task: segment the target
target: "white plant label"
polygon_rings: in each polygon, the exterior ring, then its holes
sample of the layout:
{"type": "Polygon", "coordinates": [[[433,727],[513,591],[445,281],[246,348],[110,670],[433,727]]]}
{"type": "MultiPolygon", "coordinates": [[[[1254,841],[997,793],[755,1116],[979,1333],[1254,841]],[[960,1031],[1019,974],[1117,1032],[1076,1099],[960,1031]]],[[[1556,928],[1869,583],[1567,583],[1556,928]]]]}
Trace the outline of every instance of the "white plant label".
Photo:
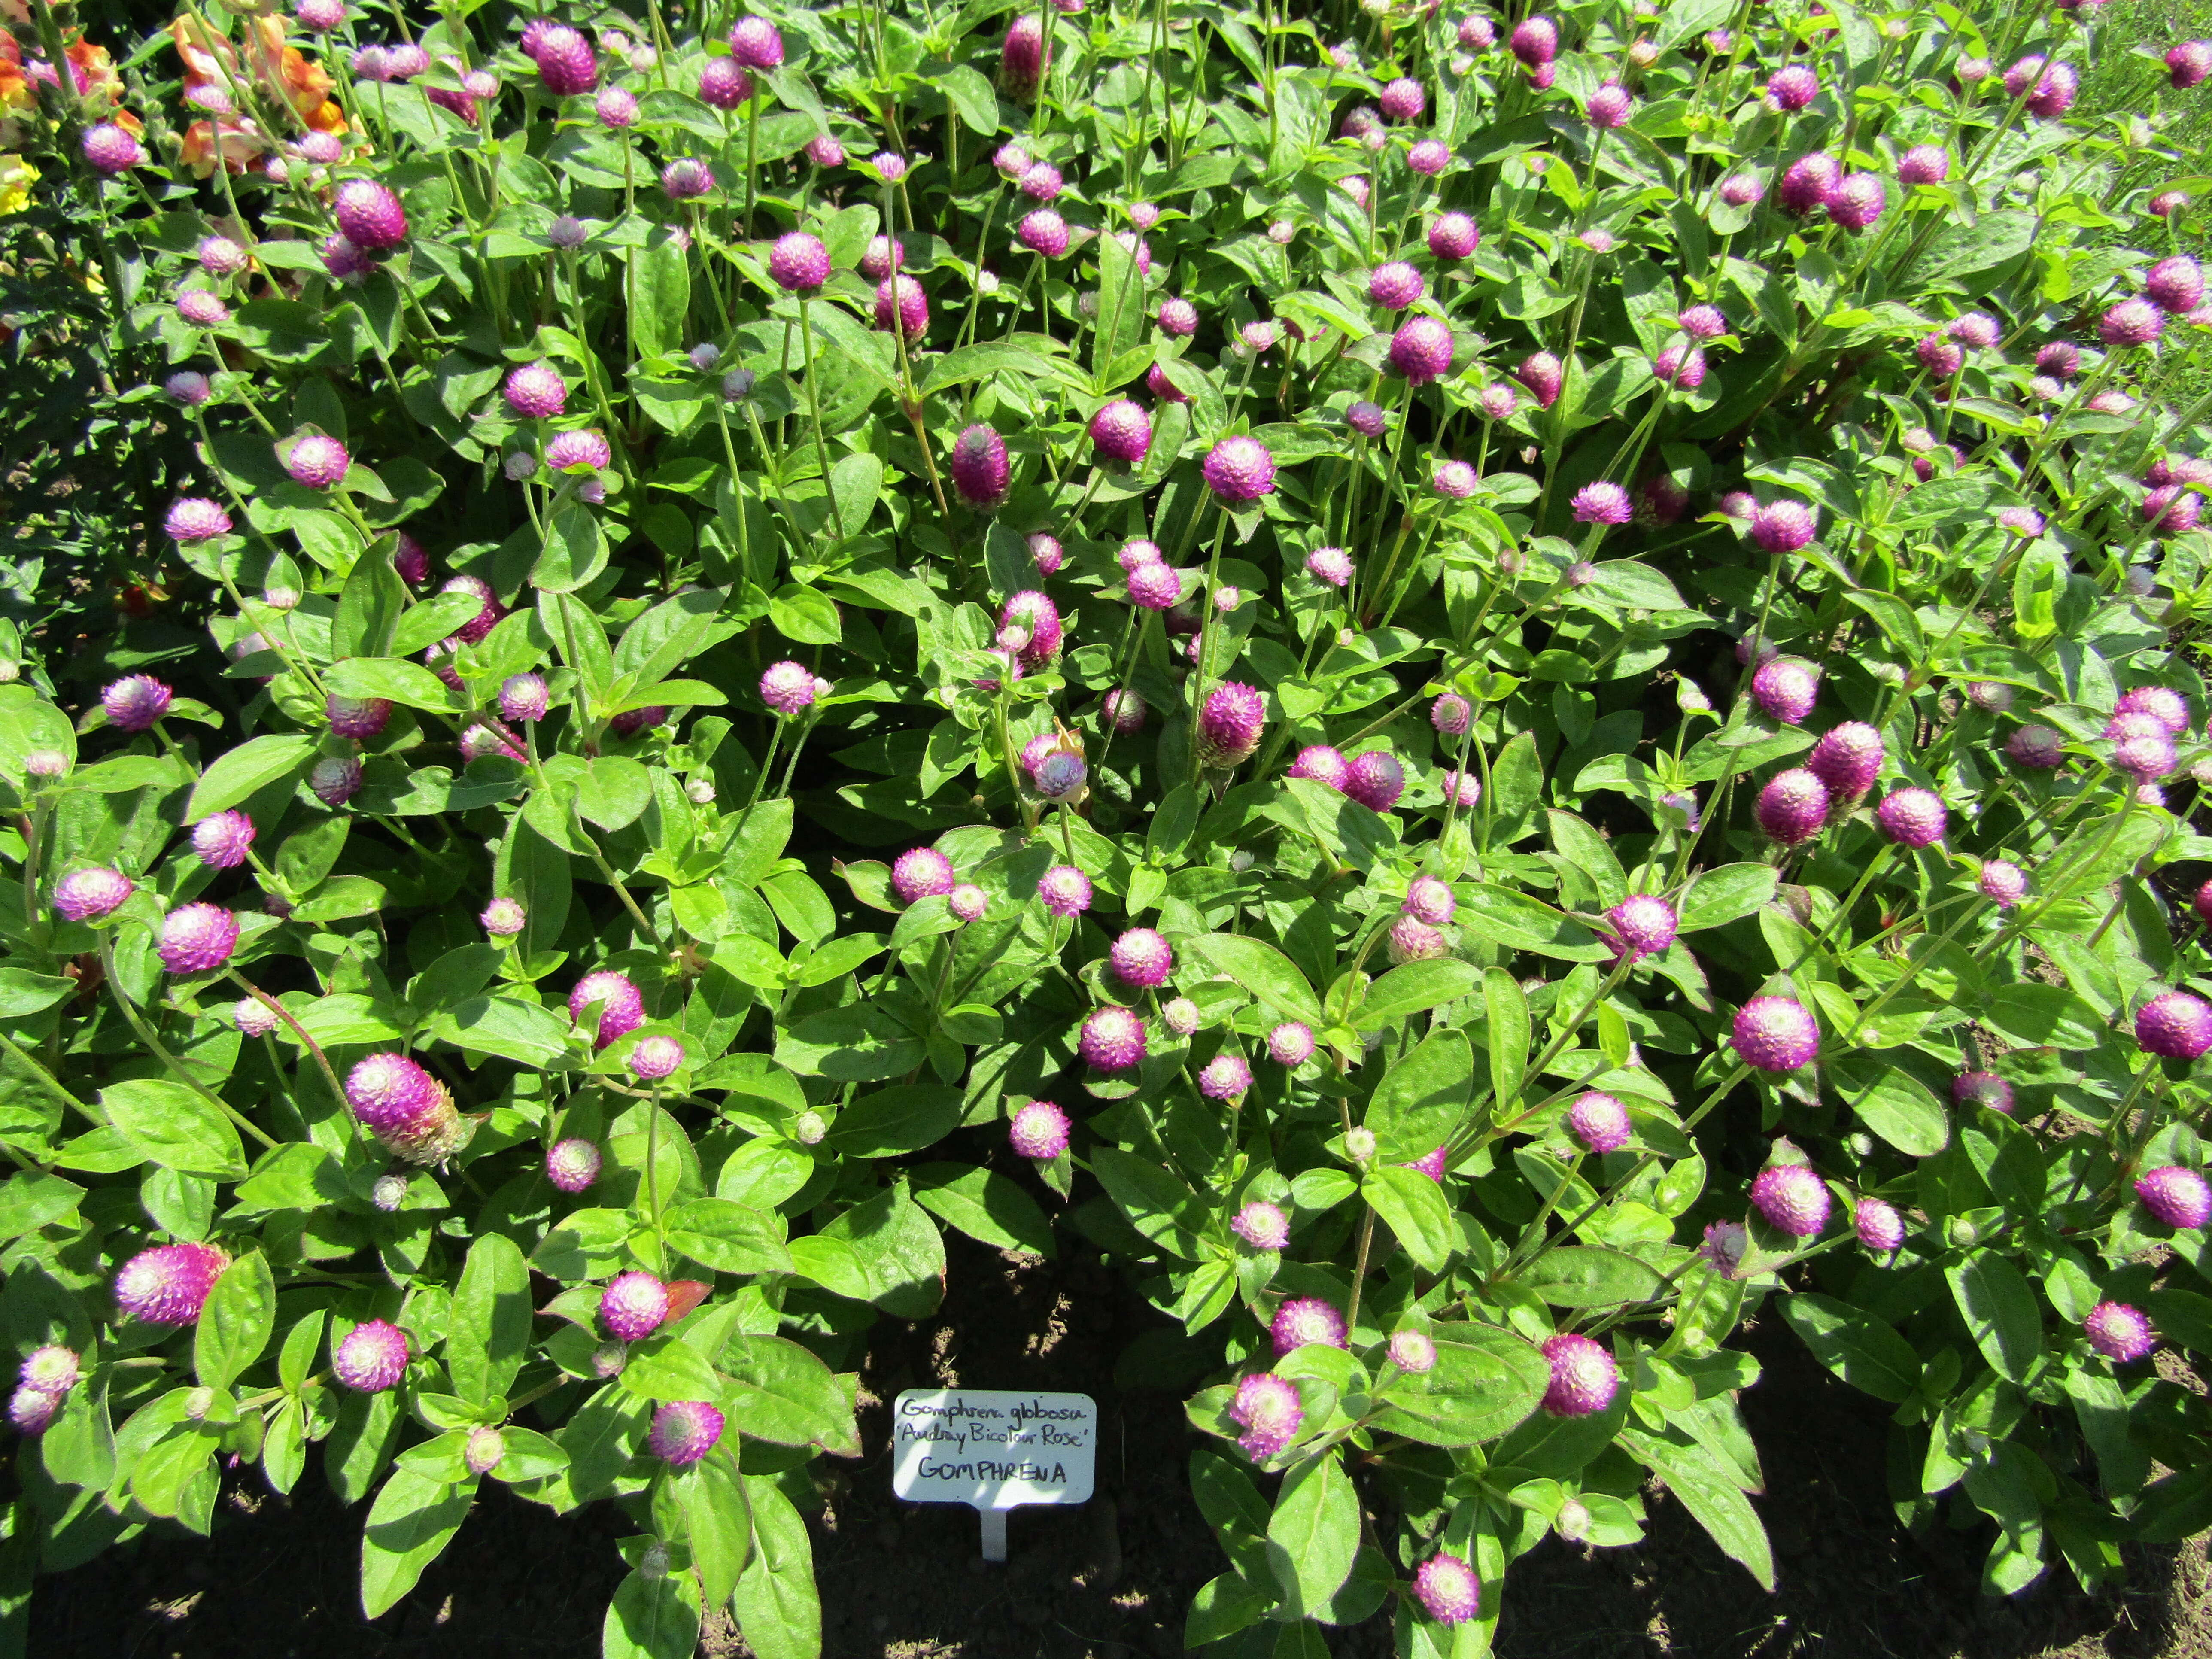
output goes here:
{"type": "Polygon", "coordinates": [[[981,1512],[985,1559],[1005,1559],[1005,1510],[1023,1505],[1081,1504],[1094,1494],[1098,1415],[1094,1400],[1081,1394],[959,1389],[904,1391],[894,1401],[893,1491],[908,1501],[966,1504],[981,1512]]]}

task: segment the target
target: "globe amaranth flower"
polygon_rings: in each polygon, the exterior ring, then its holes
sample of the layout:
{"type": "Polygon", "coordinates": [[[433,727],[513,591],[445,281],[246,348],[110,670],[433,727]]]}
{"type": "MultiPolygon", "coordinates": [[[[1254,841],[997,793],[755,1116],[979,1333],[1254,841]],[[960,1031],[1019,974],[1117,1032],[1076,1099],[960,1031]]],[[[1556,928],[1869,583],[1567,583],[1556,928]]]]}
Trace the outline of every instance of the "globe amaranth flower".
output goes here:
{"type": "Polygon", "coordinates": [[[1876,826],[1885,838],[1910,850],[1930,846],[1943,838],[1948,814],[1940,798],[1929,790],[1914,787],[1890,791],[1875,810],[1876,826]]]}
{"type": "Polygon", "coordinates": [[[1833,158],[1817,150],[1799,158],[1784,171],[1777,192],[1777,205],[1785,213],[1795,217],[1804,217],[1826,205],[1829,197],[1841,179],[1841,169],[1833,158]]]}
{"type": "Polygon", "coordinates": [[[1421,1562],[1413,1573],[1413,1598],[1428,1619],[1447,1626],[1474,1618],[1480,1609],[1481,1582],[1474,1569],[1462,1558],[1441,1551],[1421,1562]]]}
{"type": "Polygon", "coordinates": [[[1016,239],[1028,251],[1044,258],[1057,258],[1066,253],[1071,240],[1069,228],[1061,213],[1048,208],[1038,208],[1024,216],[1016,227],[1016,239]]]}
{"type": "Polygon", "coordinates": [[[1199,321],[1199,315],[1194,305],[1188,300],[1177,296],[1163,300],[1157,314],[1157,322],[1162,331],[1174,337],[1188,337],[1195,332],[1199,321]]]}
{"type": "Polygon", "coordinates": [[[1349,760],[1339,789],[1348,798],[1376,811],[1386,811],[1396,805],[1407,785],[1406,769],[1395,755],[1385,750],[1368,750],[1349,760]]]}
{"type": "Polygon", "coordinates": [[[1128,1008],[1110,1005],[1093,1011],[1083,1022],[1079,1036],[1078,1053],[1085,1064],[1101,1072],[1126,1072],[1141,1063],[1148,1051],[1143,1019],[1128,1008]]]}
{"type": "Polygon", "coordinates": [[[595,473],[608,467],[611,462],[611,448],[603,433],[587,429],[561,432],[548,441],[544,453],[545,466],[555,471],[567,471],[580,466],[595,473]]]}
{"type": "Polygon", "coordinates": [[[928,331],[929,312],[926,296],[918,282],[908,276],[895,275],[878,285],[872,313],[875,327],[888,332],[893,326],[895,315],[899,330],[909,343],[918,341],[928,331]]]}
{"type": "Polygon", "coordinates": [[[1802,723],[1817,702],[1820,680],[1818,671],[1800,658],[1778,657],[1758,668],[1752,679],[1752,699],[1764,714],[1782,725],[1795,726],[1802,723]]]}
{"type": "Polygon", "coordinates": [[[1018,14],[1008,27],[1000,47],[1000,77],[1001,84],[1017,99],[1025,98],[1036,93],[1048,62],[1048,48],[1042,18],[1032,11],[1018,14]]]}
{"type": "Polygon", "coordinates": [[[234,914],[228,908],[210,903],[197,902],[178,907],[165,917],[157,953],[168,972],[181,974],[207,971],[226,965],[235,949],[240,927],[234,914]]]}
{"type": "Polygon", "coordinates": [[[2130,1364],[2145,1358],[2156,1346],[2157,1334],[2149,1319],[2141,1310],[2126,1304],[2107,1301],[2096,1304],[2082,1322],[2083,1332],[2092,1348],[2100,1355],[2118,1364],[2130,1364]]]}
{"type": "Polygon", "coordinates": [[[600,1322],[611,1335],[623,1341],[636,1341],[650,1334],[668,1318],[671,1309],[668,1290],[660,1279],[649,1272],[633,1270],[620,1274],[611,1282],[602,1294],[598,1310],[600,1322]]]}
{"type": "Polygon", "coordinates": [[[1816,534],[1816,523],[1811,510],[1801,502],[1785,498],[1754,508],[1749,525],[1752,539],[1765,551],[1776,554],[1796,552],[1809,544],[1816,534]]]}
{"type": "Polygon", "coordinates": [[[211,328],[219,326],[230,320],[231,313],[228,307],[215,295],[204,289],[186,289],[179,295],[175,302],[176,312],[182,319],[197,326],[211,328]]]}
{"type": "Polygon", "coordinates": [[[1632,895],[1606,912],[1606,920],[1621,951],[1632,963],[1665,951],[1672,945],[1677,934],[1678,919],[1674,905],[1655,895],[1632,895]]]}
{"type": "Polygon", "coordinates": [[[2027,873],[2015,864],[2002,860],[1985,860],[1981,864],[1977,880],[1978,890],[2002,908],[2008,908],[2019,903],[2027,892],[2029,884],[2027,873]]]}
{"type": "Polygon", "coordinates": [[[2104,313],[2098,323],[2100,339],[2107,346],[2117,349],[2147,346],[2160,337],[2165,325],[2165,315],[2157,307],[2146,300],[2127,299],[2116,303],[2104,313]]]}
{"type": "Polygon", "coordinates": [[[1878,221],[1887,206],[1887,191],[1881,179],[1875,174],[1862,173],[1844,176],[1829,194],[1825,204],[1831,220],[1846,231],[1857,232],[1868,228],[1878,221]]]}
{"type": "Polygon", "coordinates": [[[379,736],[388,724],[393,704],[383,698],[352,698],[330,693],[325,699],[325,717],[332,734],[352,740],[367,741],[379,736]]]}
{"type": "Polygon", "coordinates": [[[1392,966],[1401,966],[1408,962],[1438,958],[1449,954],[1449,945],[1437,929],[1409,915],[1401,916],[1391,925],[1385,937],[1385,954],[1392,966]]]}
{"type": "Polygon", "coordinates": [[[1195,723],[1194,745],[1200,765],[1224,769],[1233,768],[1249,757],[1257,746],[1265,722],[1265,697],[1258,690],[1240,682],[1228,680],[1209,692],[1195,723]]]}
{"type": "Polygon", "coordinates": [[[2036,769],[2052,769],[2064,763],[2063,738],[2060,733],[2050,727],[2031,725],[2023,726],[2009,738],[2005,745],[2005,754],[2016,763],[2036,769]]]}
{"type": "Polygon", "coordinates": [[[1290,1240],[1290,1224],[1285,1212],[1273,1203],[1256,1200],[1243,1206],[1229,1224],[1232,1231],[1248,1244],[1258,1250],[1281,1250],[1290,1240]]]}
{"type": "Polygon", "coordinates": [[[1009,1125],[1009,1143],[1018,1155],[1036,1160],[1049,1160],[1056,1158],[1069,1147],[1070,1121],[1066,1112],[1050,1101],[1033,1100],[1016,1110],[1009,1125]]]}
{"type": "Polygon", "coordinates": [[[716,181],[711,167],[706,163],[694,158],[684,157],[671,161],[662,171],[659,181],[664,194],[672,201],[689,201],[705,196],[714,190],[716,181]]]}
{"type": "Polygon", "coordinates": [[[164,521],[164,532],[181,545],[195,545],[230,533],[234,524],[227,511],[216,502],[203,498],[183,497],[172,504],[164,521]]]}
{"type": "Polygon", "coordinates": [[[145,151],[135,136],[116,123],[100,123],[86,131],[80,142],[81,153],[88,165],[102,175],[113,176],[139,166],[145,159],[145,151]]]}
{"type": "Polygon", "coordinates": [[[1215,444],[1206,455],[1202,470],[1207,485],[1218,499],[1229,507],[1247,505],[1273,492],[1276,467],[1273,457],[1265,444],[1250,436],[1231,435],[1215,444]]]}
{"type": "Polygon", "coordinates": [[[634,1030],[645,1021],[643,999],[637,987],[626,975],[616,970],[599,970],[585,975],[573,989],[567,1004],[572,1021],[580,1022],[593,1003],[601,1005],[594,1032],[594,1048],[602,1049],[634,1030]]]}
{"type": "Polygon", "coordinates": [[[2197,1171],[2179,1166],[2167,1165],[2149,1170],[2136,1179],[2135,1190],[2151,1218],[2164,1224],[2181,1230],[2201,1229],[2212,1216],[2212,1188],[2197,1171]]]}
{"type": "Polygon", "coordinates": [[[2148,1000],[2136,1012],[2133,1028],[2137,1043],[2148,1053],[2163,1058],[2193,1060],[2212,1048],[2212,1006],[2185,992],[2168,991],[2148,1000]]]}
{"type": "Polygon", "coordinates": [[[598,82],[598,63],[592,44],[575,28],[556,23],[544,23],[526,30],[522,43],[523,51],[538,66],[542,85],[556,96],[573,96],[592,90],[598,82]]]}
{"type": "Polygon", "coordinates": [[[1125,983],[1138,988],[1155,988],[1165,983],[1173,970],[1174,958],[1171,947],[1159,932],[1148,927],[1136,927],[1125,931],[1109,949],[1109,959],[1113,970],[1125,983]]]}
{"type": "Polygon", "coordinates": [[[94,866],[70,872],[57,884],[54,890],[54,908],[68,921],[89,921],[102,919],[119,908],[137,890],[135,883],[120,872],[106,866],[94,866]]]}
{"type": "Polygon", "coordinates": [[[2204,276],[2197,260],[2186,255],[2174,255],[2153,265],[2145,276],[2145,295],[2159,309],[2179,316],[2195,311],[2204,301],[2206,288],[2204,276]]]}
{"type": "Polygon", "coordinates": [[[1854,1231],[1860,1243],[1869,1249],[1883,1255],[1893,1252],[1902,1247],[1906,1232],[1903,1218],[1893,1206],[1878,1197],[1864,1196],[1859,1200],[1853,1218],[1854,1231]]]}
{"type": "Polygon", "coordinates": [[[653,1415],[647,1439],[649,1450],[672,1468],[687,1468],[702,1461],[712,1451],[723,1434],[726,1422],[724,1413],[713,1404],[703,1401],[676,1401],[661,1406],[653,1415]]]}
{"type": "Polygon", "coordinates": [[[1556,402],[1564,382],[1564,370],[1560,360],[1549,352],[1540,351],[1528,356],[1513,372],[1513,377],[1527,388],[1541,409],[1547,410],[1556,402]]]}
{"type": "Polygon", "coordinates": [[[2071,107],[2078,94],[2078,78],[2072,66],[2063,62],[2048,63],[2040,54],[2023,57],[2005,71],[2004,86],[2008,97],[2024,99],[2027,113],[2039,120],[2057,119],[2071,107]]]}
{"type": "Polygon", "coordinates": [[[183,1242],[143,1250],[126,1262],[116,1275],[112,1290],[119,1310],[127,1317],[157,1325],[179,1326],[196,1324],[212,1288],[231,1262],[228,1254],[217,1247],[197,1242],[183,1242]]]}
{"type": "Polygon", "coordinates": [[[1379,438],[1386,431],[1388,422],[1386,412],[1377,404],[1359,398],[1349,404],[1345,410],[1345,422],[1352,430],[1364,438],[1379,438]]]}
{"type": "Polygon", "coordinates": [[[1567,1115],[1567,1127],[1576,1141],[1588,1152],[1601,1154],[1618,1151],[1628,1144],[1632,1136],[1632,1125],[1626,1109],[1615,1097],[1593,1090],[1583,1093],[1575,1100],[1567,1115]]]}
{"type": "Polygon", "coordinates": [[[1011,478],[1010,461],[1005,441],[991,426],[977,423],[964,428],[952,444],[948,466],[957,493],[972,507],[993,507],[1004,500],[1011,478]]]}
{"type": "Polygon", "coordinates": [[[332,201],[332,212],[340,234],[355,246],[368,252],[382,252],[397,246],[405,240],[410,225],[398,195],[386,185],[374,180],[356,178],[338,186],[332,201]]]}
{"type": "Polygon", "coordinates": [[[771,248],[767,266],[772,279],[787,292],[807,293],[817,291],[829,281],[833,268],[826,246],[820,239],[807,233],[793,231],[780,237],[771,248]]]}
{"type": "Polygon", "coordinates": [[[1755,804],[1754,817],[1761,830],[1771,839],[1784,846],[1796,846],[1816,837],[1826,823],[1830,806],[1830,793],[1815,774],[1807,769],[1792,769],[1778,775],[1763,787],[1755,804]]]}
{"type": "Polygon", "coordinates": [[[1572,499],[1572,516],[1577,522],[1612,526],[1627,523],[1633,515],[1633,505],[1626,489],[1608,481],[1596,481],[1581,487],[1572,499]]]}
{"type": "Polygon", "coordinates": [[[1199,1073],[1197,1082],[1200,1094],[1206,1098],[1234,1103],[1250,1090],[1255,1079],[1249,1065],[1240,1054],[1224,1052],[1208,1062],[1199,1073]]]}
{"type": "Polygon", "coordinates": [[[192,842],[195,854],[209,867],[222,869],[234,868],[245,862],[256,836],[256,830],[249,815],[233,808],[210,815],[193,829],[192,842]]]}
{"type": "Polygon", "coordinates": [[[1135,465],[1144,461],[1153,440],[1150,416],[1141,406],[1128,398],[1117,398],[1102,406],[1092,417],[1088,428],[1097,458],[1109,465],[1135,465]]]}
{"type": "Polygon", "coordinates": [[[684,1044],[674,1036],[655,1034],[642,1038],[632,1048],[627,1062],[634,1078],[643,1082],[657,1082],[674,1073],[684,1063],[687,1055],[684,1044]]]}
{"type": "Polygon", "coordinates": [[[1455,459],[1443,462],[1437,465],[1432,479],[1433,487],[1438,495],[1450,500],[1464,500],[1471,496],[1478,487],[1479,478],[1473,466],[1463,461],[1455,459]]]}
{"type": "Polygon", "coordinates": [[[565,409],[567,386],[559,372],[545,362],[520,365],[509,373],[502,387],[502,397],[510,411],[519,418],[550,418],[559,416],[565,409]]]}
{"type": "Polygon", "coordinates": [[[1707,362],[1702,350],[1672,343],[1661,350],[1652,362],[1653,376],[1661,382],[1684,391],[1695,391],[1703,385],[1707,374],[1707,362]]]}
{"type": "Polygon", "coordinates": [[[556,1189],[571,1194],[586,1191],[597,1181],[604,1163],[599,1148],[588,1139],[569,1137],[556,1143],[547,1152],[545,1164],[547,1178],[556,1189]]]}
{"type": "Polygon", "coordinates": [[[442,1163],[465,1141],[471,1129],[446,1089],[419,1064],[404,1054],[386,1052],[365,1057],[348,1073],[344,1092],[352,1114],[389,1152],[408,1162],[426,1166],[442,1163]]]}
{"type": "Polygon", "coordinates": [[[101,691],[101,703],[108,722],[119,730],[134,732],[149,730],[166,714],[173,699],[172,690],[165,683],[147,675],[130,675],[112,683],[101,691]]]}
{"type": "Polygon", "coordinates": [[[1762,995],[1748,1000],[1737,1012],[1731,1025],[1734,1044],[1740,1060],[1757,1069],[1774,1073],[1792,1072],[1813,1061],[1819,1051],[1819,1030],[1814,1018],[1802,1005],[1792,998],[1762,995]]]}
{"type": "Polygon", "coordinates": [[[1148,707],[1140,695],[1133,690],[1119,689],[1106,694],[1101,703],[1101,714],[1116,732],[1127,735],[1143,730],[1146,720],[1148,707]]]}
{"type": "Polygon", "coordinates": [[[778,27],[768,19],[750,15],[738,21],[729,37],[732,58],[751,70],[771,70],[781,66],[785,60],[785,47],[778,27]]]}
{"type": "Polygon", "coordinates": [[[1592,1415],[1610,1405],[1619,1389],[1619,1370],[1612,1352],[1595,1340],[1577,1334],[1563,1333],[1547,1340],[1540,1349],[1550,1368],[1550,1381],[1541,1403],[1544,1410],[1555,1416],[1574,1418],[1592,1415]]]}
{"type": "Polygon", "coordinates": [[[1534,70],[1555,59],[1559,50],[1557,25],[1550,19],[1538,15],[1523,19],[1514,27],[1508,38],[1508,50],[1528,69],[1534,70]]]}
{"type": "Polygon", "coordinates": [[[1474,220],[1465,213],[1451,212],[1440,215],[1430,226],[1426,234],[1426,243],[1431,256],[1442,262],[1453,263],[1471,258],[1480,244],[1480,233],[1474,220]]]}
{"type": "Polygon", "coordinates": [[[1719,198],[1727,205],[1739,209],[1749,207],[1760,200],[1764,194],[1764,188],[1758,178],[1747,173],[1735,173],[1725,179],[1719,187],[1719,198]]]}
{"type": "Polygon", "coordinates": [[[1765,100],[1770,107],[1784,113],[1796,112],[1808,107],[1818,95],[1820,85],[1817,75],[1808,65],[1791,63],[1778,70],[1769,78],[1765,89],[1765,100]]]}
{"type": "Polygon", "coordinates": [[[1279,1305],[1270,1324],[1270,1336],[1276,1356],[1285,1356],[1304,1345],[1316,1344],[1342,1349],[1348,1347],[1346,1322],[1342,1314],[1331,1304],[1316,1297],[1287,1298],[1279,1305]]]}
{"type": "Polygon", "coordinates": [[[1760,1171],[1750,1188],[1752,1202],[1770,1225],[1790,1237],[1802,1238],[1814,1237],[1826,1226],[1832,1203],[1826,1186],[1812,1169],[1802,1164],[1772,1164],[1760,1171]]]}
{"type": "Polygon", "coordinates": [[[1226,1414],[1248,1431],[1238,1439],[1239,1447],[1256,1463],[1277,1454],[1295,1437],[1305,1415],[1296,1383],[1271,1372],[1250,1373],[1240,1379],[1226,1414]]]}
{"type": "Polygon", "coordinates": [[[362,1393],[381,1393],[394,1388],[404,1375],[410,1357],[408,1334],[399,1327],[380,1318],[357,1325],[337,1343],[332,1352],[331,1374],[346,1388],[362,1393]]]}
{"type": "Polygon", "coordinates": [[[953,867],[948,857],[933,848],[917,848],[900,855],[891,867],[891,887],[900,902],[909,905],[924,897],[950,895],[956,884],[953,867]]]}

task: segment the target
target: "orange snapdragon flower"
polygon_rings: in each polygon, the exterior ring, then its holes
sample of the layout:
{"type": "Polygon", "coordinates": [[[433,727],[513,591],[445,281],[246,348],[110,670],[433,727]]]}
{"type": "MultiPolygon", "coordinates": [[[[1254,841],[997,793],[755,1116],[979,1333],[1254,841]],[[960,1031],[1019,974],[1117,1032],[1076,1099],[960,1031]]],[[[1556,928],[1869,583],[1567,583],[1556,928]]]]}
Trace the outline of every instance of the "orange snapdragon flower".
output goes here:
{"type": "MultiPolygon", "coordinates": [[[[171,36],[185,69],[185,94],[209,84],[229,93],[248,80],[267,96],[283,101],[310,130],[336,134],[348,131],[341,109],[328,95],[335,84],[329,73],[285,41],[283,20],[270,15],[254,18],[248,24],[241,66],[239,48],[189,14],[173,20],[171,36]]],[[[249,123],[220,123],[236,131],[223,137],[227,155],[234,135],[241,138],[252,131],[249,123]]],[[[207,151],[211,157],[214,140],[210,126],[207,151]]]]}

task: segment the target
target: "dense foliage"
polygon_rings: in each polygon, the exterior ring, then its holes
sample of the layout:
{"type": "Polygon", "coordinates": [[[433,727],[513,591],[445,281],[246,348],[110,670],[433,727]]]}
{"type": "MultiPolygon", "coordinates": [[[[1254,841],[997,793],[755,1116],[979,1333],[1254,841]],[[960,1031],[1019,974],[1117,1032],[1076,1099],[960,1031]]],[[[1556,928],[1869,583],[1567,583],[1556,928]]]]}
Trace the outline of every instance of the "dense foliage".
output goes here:
{"type": "Polygon", "coordinates": [[[2106,48],[2096,9],[1599,0],[1512,17],[1375,1],[1319,20],[1181,1],[777,11],[187,9],[146,40],[88,37],[70,8],[10,0],[0,50],[0,210],[9,211],[17,453],[88,497],[20,562],[0,651],[3,1330],[22,1366],[0,1601],[18,1631],[33,1581],[156,1522],[207,1530],[226,1468],[289,1492],[311,1458],[364,1516],[362,1605],[381,1614],[453,1539],[486,1478],[560,1511],[611,1500],[635,1522],[605,1651],[680,1656],[725,1604],[761,1659],[819,1651],[807,1528],[816,1459],[859,1454],[857,1364],[876,1318],[926,1316],[944,1293],[944,1228],[1042,1256],[1085,1237],[1185,1330],[1127,1368],[1194,1387],[1192,1489],[1227,1559],[1189,1611],[1188,1640],[1241,1655],[1322,1653],[1320,1627],[1392,1616],[1403,1656],[1486,1652],[1518,1556],[1547,1535],[1634,1545],[1654,1474],[1751,1574],[1771,1583],[1738,1327],[1762,1310],[1894,1413],[1890,1480],[1907,1525],[1988,1522],[1987,1587],[2117,1577],[2123,1549],[2212,1523],[2212,1405],[2172,1377],[2212,1354],[2200,1058],[2206,693],[2183,649],[2207,604],[2203,279],[2191,246],[2201,41],[2106,48]],[[2074,109],[2093,70],[2122,115],[2074,109]]]}

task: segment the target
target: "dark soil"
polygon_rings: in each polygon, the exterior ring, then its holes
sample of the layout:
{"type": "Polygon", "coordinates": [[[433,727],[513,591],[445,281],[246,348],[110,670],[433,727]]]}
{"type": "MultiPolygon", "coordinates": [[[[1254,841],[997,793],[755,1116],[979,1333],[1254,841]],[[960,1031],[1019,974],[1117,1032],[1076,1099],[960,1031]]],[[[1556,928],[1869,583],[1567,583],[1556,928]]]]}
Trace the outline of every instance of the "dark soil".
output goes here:
{"type": "MultiPolygon", "coordinates": [[[[878,1328],[863,1370],[866,1458],[826,1469],[827,1501],[813,1532],[830,1659],[1107,1659],[1180,1654],[1184,1607],[1198,1587],[1227,1565],[1188,1496],[1185,1464],[1191,1443],[1177,1395],[1115,1387],[1115,1364],[1133,1337],[1162,1323],[1094,1258],[1030,1266],[951,1237],[949,1301],[935,1319],[878,1328]],[[885,1402],[902,1388],[951,1383],[1079,1389],[1099,1399],[1103,1430],[1097,1499],[1081,1509],[1016,1511],[1009,1564],[985,1568],[971,1512],[902,1505],[890,1497],[885,1402]]],[[[1983,1534],[1936,1529],[1917,1540],[1897,1528],[1884,1484],[1885,1413],[1815,1366],[1777,1321],[1747,1337],[1766,1374],[1743,1401],[1771,1485],[1759,1506],[1776,1543],[1780,1588],[1768,1596],[1655,1486],[1649,1540],[1637,1550],[1592,1551],[1551,1539],[1512,1568],[1498,1646],[1510,1659],[1602,1655],[1916,1659],[2212,1659],[2204,1546],[2136,1556],[2128,1589],[2090,1598],[2058,1571],[2008,1602],[1979,1595],[1983,1534]]],[[[319,1482],[312,1471],[292,1501],[270,1497],[250,1470],[225,1494],[213,1540],[151,1534],[38,1588],[27,1651],[44,1659],[362,1659],[415,1654],[594,1659],[603,1610],[623,1571],[613,1544],[635,1528],[608,1504],[564,1522],[489,1485],[477,1512],[410,1598],[374,1626],[361,1620],[356,1592],[361,1512],[343,1510],[319,1482]]],[[[1331,1651],[1354,1659],[1390,1651],[1387,1617],[1328,1634],[1331,1651]]],[[[718,1618],[702,1647],[718,1659],[747,1654],[740,1636],[718,1618]]]]}

